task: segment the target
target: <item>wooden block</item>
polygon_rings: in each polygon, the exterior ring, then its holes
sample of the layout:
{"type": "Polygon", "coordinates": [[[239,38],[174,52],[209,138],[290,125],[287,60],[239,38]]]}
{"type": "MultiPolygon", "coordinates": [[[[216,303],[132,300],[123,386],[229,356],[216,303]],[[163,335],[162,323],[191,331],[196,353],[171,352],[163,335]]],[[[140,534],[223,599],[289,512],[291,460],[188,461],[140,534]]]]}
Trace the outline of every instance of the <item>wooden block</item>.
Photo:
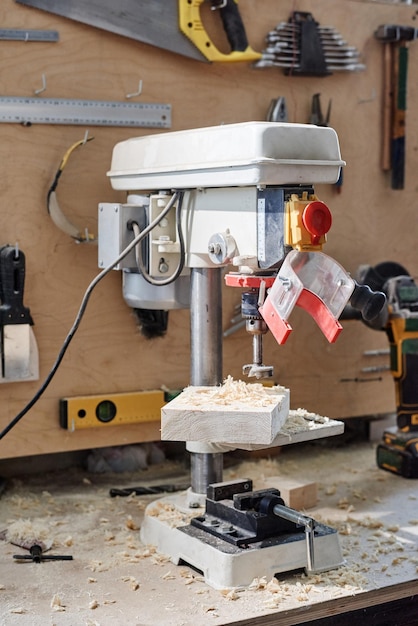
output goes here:
{"type": "Polygon", "coordinates": [[[184,441],[192,441],[237,444],[252,443],[269,445],[285,423],[289,412],[289,390],[279,386],[265,387],[259,383],[253,384],[227,379],[223,385],[218,387],[188,387],[178,396],[161,409],[161,440],[184,441]]]}
{"type": "Polygon", "coordinates": [[[273,487],[279,489],[281,496],[285,502],[285,504],[291,508],[298,510],[303,510],[311,508],[315,506],[317,502],[317,483],[313,482],[304,482],[280,476],[266,478],[264,482],[264,487],[273,487]]]}

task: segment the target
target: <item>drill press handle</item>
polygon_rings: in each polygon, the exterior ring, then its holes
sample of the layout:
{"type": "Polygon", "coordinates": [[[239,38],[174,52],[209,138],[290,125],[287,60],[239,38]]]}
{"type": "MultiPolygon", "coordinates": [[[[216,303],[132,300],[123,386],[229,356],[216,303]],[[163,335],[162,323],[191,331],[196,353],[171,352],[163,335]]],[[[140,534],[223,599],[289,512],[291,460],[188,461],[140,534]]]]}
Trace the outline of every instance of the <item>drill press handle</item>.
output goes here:
{"type": "Polygon", "coordinates": [[[353,308],[360,313],[362,318],[366,321],[369,322],[376,319],[381,314],[385,307],[386,303],[386,297],[384,293],[380,291],[372,291],[368,285],[356,283],[354,290],[350,299],[350,303],[353,308]]]}

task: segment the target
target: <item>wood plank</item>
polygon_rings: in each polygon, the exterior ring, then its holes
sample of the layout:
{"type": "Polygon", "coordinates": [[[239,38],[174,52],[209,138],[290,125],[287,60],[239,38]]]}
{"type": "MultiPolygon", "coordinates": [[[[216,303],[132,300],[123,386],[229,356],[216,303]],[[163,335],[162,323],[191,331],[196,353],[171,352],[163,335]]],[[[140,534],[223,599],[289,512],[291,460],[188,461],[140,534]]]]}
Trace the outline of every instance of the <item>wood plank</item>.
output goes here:
{"type": "Polygon", "coordinates": [[[235,444],[271,444],[275,437],[286,422],[289,411],[289,390],[279,387],[264,387],[260,384],[248,384],[241,381],[234,381],[225,393],[228,383],[219,387],[190,386],[161,409],[161,435],[163,440],[182,441],[192,441],[235,444]]]}
{"type": "Polygon", "coordinates": [[[263,482],[263,488],[274,488],[278,489],[287,506],[297,510],[304,510],[313,507],[317,504],[318,495],[317,490],[317,483],[310,481],[302,481],[279,475],[279,476],[268,477],[263,482]]]}

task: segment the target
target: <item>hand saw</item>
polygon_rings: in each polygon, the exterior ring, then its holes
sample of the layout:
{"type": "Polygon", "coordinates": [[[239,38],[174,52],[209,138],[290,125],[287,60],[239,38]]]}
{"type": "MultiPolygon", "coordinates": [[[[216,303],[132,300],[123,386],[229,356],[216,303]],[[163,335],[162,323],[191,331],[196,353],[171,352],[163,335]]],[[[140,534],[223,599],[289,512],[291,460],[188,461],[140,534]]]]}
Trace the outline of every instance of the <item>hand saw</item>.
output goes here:
{"type": "Polygon", "coordinates": [[[201,61],[252,61],[260,58],[261,54],[253,50],[249,45],[238,6],[238,0],[210,0],[213,9],[219,10],[225,32],[231,49],[229,53],[220,52],[208,35],[202,22],[200,14],[201,5],[207,0],[120,0],[72,0],[68,2],[61,0],[15,0],[20,4],[43,10],[117,34],[201,61]]]}

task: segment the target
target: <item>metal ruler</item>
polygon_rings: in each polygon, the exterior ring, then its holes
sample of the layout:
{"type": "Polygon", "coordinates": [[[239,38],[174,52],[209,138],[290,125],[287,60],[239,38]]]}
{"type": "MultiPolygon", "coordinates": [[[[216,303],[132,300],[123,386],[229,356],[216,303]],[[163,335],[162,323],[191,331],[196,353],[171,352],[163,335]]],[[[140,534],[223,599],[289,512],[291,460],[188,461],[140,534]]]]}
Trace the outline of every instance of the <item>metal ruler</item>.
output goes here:
{"type": "Polygon", "coordinates": [[[33,30],[11,29],[0,29],[0,40],[23,41],[52,42],[57,42],[59,39],[59,35],[58,31],[48,30],[33,30]]]}
{"type": "Polygon", "coordinates": [[[0,123],[20,123],[26,125],[37,124],[49,124],[95,126],[115,126],[167,128],[171,128],[171,105],[165,104],[112,101],[78,100],[54,98],[20,97],[6,97],[0,97],[0,123]]]}

